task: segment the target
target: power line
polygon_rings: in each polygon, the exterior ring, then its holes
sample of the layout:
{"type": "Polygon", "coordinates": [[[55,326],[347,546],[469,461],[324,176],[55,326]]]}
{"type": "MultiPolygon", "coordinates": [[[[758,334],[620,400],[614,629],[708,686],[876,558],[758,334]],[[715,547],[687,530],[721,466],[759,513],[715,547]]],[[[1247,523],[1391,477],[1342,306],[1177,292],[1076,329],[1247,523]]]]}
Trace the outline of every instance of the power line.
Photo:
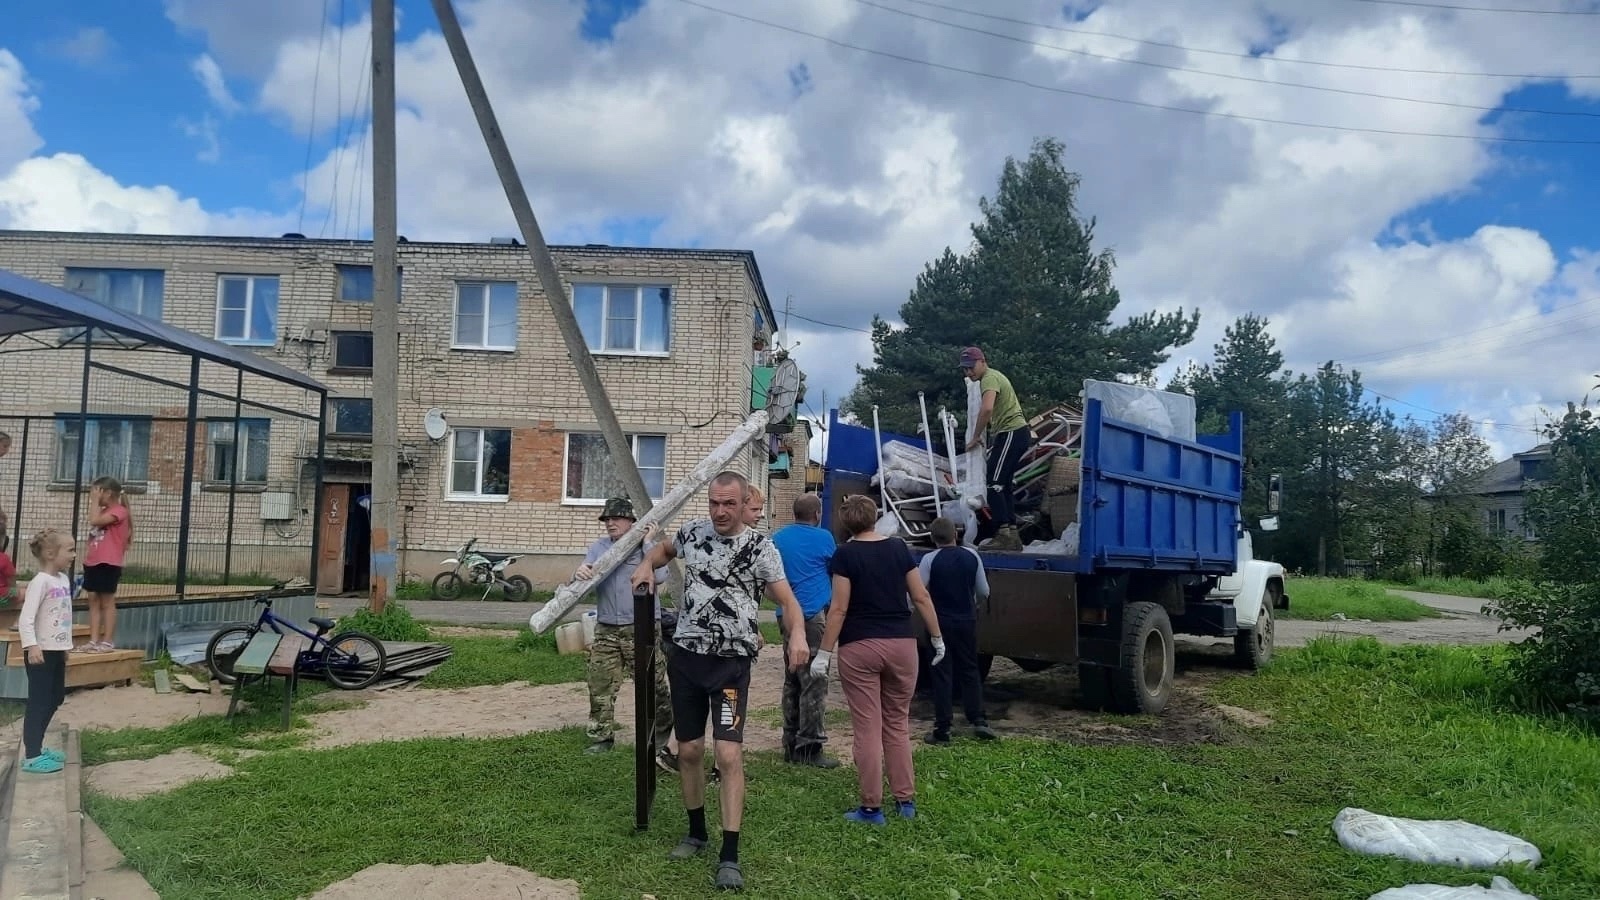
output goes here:
{"type": "Polygon", "coordinates": [[[1571,328],[1575,323],[1596,317],[1600,310],[1542,324],[1506,335],[1485,335],[1466,341],[1425,350],[1402,356],[1391,361],[1377,363],[1387,373],[1410,370],[1422,365],[1427,358],[1447,353],[1463,356],[1471,356],[1467,351],[1477,348],[1489,349],[1514,337],[1524,348],[1536,339],[1541,341],[1557,337],[1569,337],[1587,333],[1596,329],[1600,325],[1590,324],[1580,328],[1571,328]]]}
{"type": "Polygon", "coordinates": [[[1600,112],[1476,105],[1451,101],[1384,94],[1376,92],[1294,82],[1241,74],[1218,72],[1149,60],[1122,57],[1042,42],[956,23],[889,6],[872,0],[854,0],[859,4],[921,21],[1021,44],[1120,64],[1135,65],[1238,81],[1394,101],[1455,108],[1484,112],[1500,112],[1539,115],[1600,118],[1600,112]]]}
{"type": "Polygon", "coordinates": [[[790,311],[785,314],[791,317],[814,324],[837,329],[871,335],[872,331],[868,329],[825,321],[809,317],[795,312],[790,311]]]}
{"type": "MultiPolygon", "coordinates": [[[[1370,360],[1380,361],[1412,349],[1423,348],[1457,340],[1464,337],[1489,331],[1520,322],[1537,319],[1546,319],[1547,314],[1539,312],[1510,319],[1500,322],[1415,343],[1343,358],[1337,360],[1346,363],[1370,360]]],[[[1549,315],[1553,316],[1559,312],[1569,312],[1582,306],[1600,301],[1600,294],[1592,298],[1552,310],[1549,315]]],[[[1587,314],[1573,319],[1547,320],[1536,327],[1536,331],[1556,321],[1564,323],[1587,317],[1587,314]]]]}
{"type": "Polygon", "coordinates": [[[323,0],[319,30],[317,56],[314,72],[310,118],[307,137],[303,170],[302,196],[297,227],[298,232],[304,232],[304,221],[309,195],[309,179],[316,127],[317,102],[319,91],[320,73],[322,53],[328,25],[328,8],[330,0],[323,0]]]}
{"type": "Polygon", "coordinates": [[[1453,415],[1463,415],[1475,424],[1484,426],[1504,429],[1538,433],[1539,429],[1533,427],[1516,425],[1509,423],[1501,423],[1490,420],[1473,419],[1464,412],[1446,413],[1389,395],[1363,385],[1363,390],[1390,402],[1397,403],[1443,418],[1453,415]]]}
{"type": "Polygon", "coordinates": [[[1418,0],[1353,0],[1353,2],[1458,11],[1492,13],[1570,16],[1600,16],[1600,10],[1560,10],[1471,6],[1425,2],[1418,0]]]}
{"type": "Polygon", "coordinates": [[[919,6],[939,9],[975,17],[1064,33],[1120,40],[1146,46],[1177,50],[1187,53],[1219,56],[1257,62],[1403,74],[1531,80],[1600,79],[1600,74],[1512,73],[1457,70],[1425,69],[1290,58],[1198,47],[1141,38],[1111,32],[1049,24],[970,10],[928,0],[901,0],[919,6]]]}
{"type": "Polygon", "coordinates": [[[830,37],[712,6],[693,0],[677,0],[683,4],[766,27],[814,39],[834,46],[939,70],[1004,82],[1053,93],[1136,107],[1208,117],[1352,133],[1478,141],[1494,143],[1572,145],[1600,145],[1600,140],[1555,139],[1426,132],[1347,126],[1279,119],[1229,112],[1181,107],[1106,95],[1034,82],[1011,76],[960,67],[862,46],[830,37]]]}

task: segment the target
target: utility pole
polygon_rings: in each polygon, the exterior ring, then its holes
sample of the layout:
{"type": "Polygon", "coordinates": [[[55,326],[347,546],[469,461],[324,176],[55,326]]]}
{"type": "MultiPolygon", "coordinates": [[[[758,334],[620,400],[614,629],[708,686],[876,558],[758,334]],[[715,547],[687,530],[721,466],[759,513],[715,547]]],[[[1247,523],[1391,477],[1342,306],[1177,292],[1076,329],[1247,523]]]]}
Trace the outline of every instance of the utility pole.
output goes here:
{"type": "Polygon", "coordinates": [[[373,243],[373,337],[371,500],[369,514],[371,524],[370,609],[380,613],[394,598],[397,569],[396,529],[398,505],[398,378],[399,332],[398,323],[397,194],[395,52],[395,0],[372,0],[373,243]]]}
{"type": "Polygon", "coordinates": [[[534,265],[540,285],[566,345],[613,462],[640,514],[650,511],[652,503],[637,466],[630,443],[618,421],[544,238],[470,51],[451,0],[432,0],[432,4],[488,149],[534,265]]]}

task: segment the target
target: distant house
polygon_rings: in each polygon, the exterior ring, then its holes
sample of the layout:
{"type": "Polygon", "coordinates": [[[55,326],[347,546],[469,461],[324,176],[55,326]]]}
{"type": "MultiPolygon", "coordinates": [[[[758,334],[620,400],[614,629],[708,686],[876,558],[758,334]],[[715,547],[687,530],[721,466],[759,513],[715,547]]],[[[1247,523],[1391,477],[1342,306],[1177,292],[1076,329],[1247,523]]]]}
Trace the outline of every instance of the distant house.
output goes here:
{"type": "Polygon", "coordinates": [[[1493,536],[1518,536],[1529,541],[1535,540],[1533,529],[1524,519],[1526,493],[1548,477],[1548,469],[1551,464],[1551,450],[1549,444],[1542,444],[1497,463],[1485,472],[1462,494],[1471,499],[1480,511],[1485,532],[1493,536]]]}

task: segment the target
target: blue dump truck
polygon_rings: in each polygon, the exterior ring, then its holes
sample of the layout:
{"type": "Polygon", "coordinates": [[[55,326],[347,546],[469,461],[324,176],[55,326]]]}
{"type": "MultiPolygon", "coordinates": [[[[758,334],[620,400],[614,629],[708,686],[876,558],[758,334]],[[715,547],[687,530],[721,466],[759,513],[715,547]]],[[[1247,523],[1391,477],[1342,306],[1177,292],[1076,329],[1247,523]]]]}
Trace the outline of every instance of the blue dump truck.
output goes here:
{"type": "MultiPolygon", "coordinates": [[[[1076,552],[980,552],[991,588],[987,602],[980,604],[978,636],[985,672],[995,656],[1005,656],[1029,672],[1058,664],[1077,665],[1082,699],[1088,706],[1126,713],[1158,714],[1170,699],[1174,679],[1174,633],[1234,639],[1235,654],[1249,668],[1264,665],[1272,655],[1274,610],[1287,607],[1283,570],[1277,564],[1252,560],[1250,537],[1240,518],[1243,477],[1243,416],[1233,413],[1227,433],[1184,440],[1109,417],[1101,399],[1089,399],[1084,404],[1080,445],[1076,552]]],[[[830,416],[823,491],[824,525],[845,541],[836,522],[842,499],[853,494],[878,495],[873,482],[880,454],[875,429],[840,421],[835,410],[830,416]]],[[[926,449],[925,442],[913,436],[882,434],[880,438],[926,449]]]]}

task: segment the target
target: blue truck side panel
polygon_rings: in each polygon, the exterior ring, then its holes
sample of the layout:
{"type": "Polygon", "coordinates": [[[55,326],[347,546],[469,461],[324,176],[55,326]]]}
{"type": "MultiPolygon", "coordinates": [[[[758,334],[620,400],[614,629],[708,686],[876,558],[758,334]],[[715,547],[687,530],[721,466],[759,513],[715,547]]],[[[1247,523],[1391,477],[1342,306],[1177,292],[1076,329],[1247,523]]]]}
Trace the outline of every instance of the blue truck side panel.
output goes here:
{"type": "MultiPolygon", "coordinates": [[[[1076,557],[1020,553],[983,553],[986,568],[1086,574],[1115,570],[1169,571],[1202,574],[1230,574],[1237,566],[1236,530],[1243,487],[1243,415],[1233,413],[1227,434],[1199,436],[1194,442],[1159,435],[1146,429],[1105,416],[1100,400],[1089,400],[1084,413],[1079,519],[1079,552],[1076,557]]],[[[866,482],[877,472],[877,458],[872,429],[839,421],[836,409],[830,415],[823,495],[824,527],[832,528],[831,516],[840,482],[866,482]]],[[[881,437],[921,448],[925,443],[916,437],[885,433],[881,437]]]]}

